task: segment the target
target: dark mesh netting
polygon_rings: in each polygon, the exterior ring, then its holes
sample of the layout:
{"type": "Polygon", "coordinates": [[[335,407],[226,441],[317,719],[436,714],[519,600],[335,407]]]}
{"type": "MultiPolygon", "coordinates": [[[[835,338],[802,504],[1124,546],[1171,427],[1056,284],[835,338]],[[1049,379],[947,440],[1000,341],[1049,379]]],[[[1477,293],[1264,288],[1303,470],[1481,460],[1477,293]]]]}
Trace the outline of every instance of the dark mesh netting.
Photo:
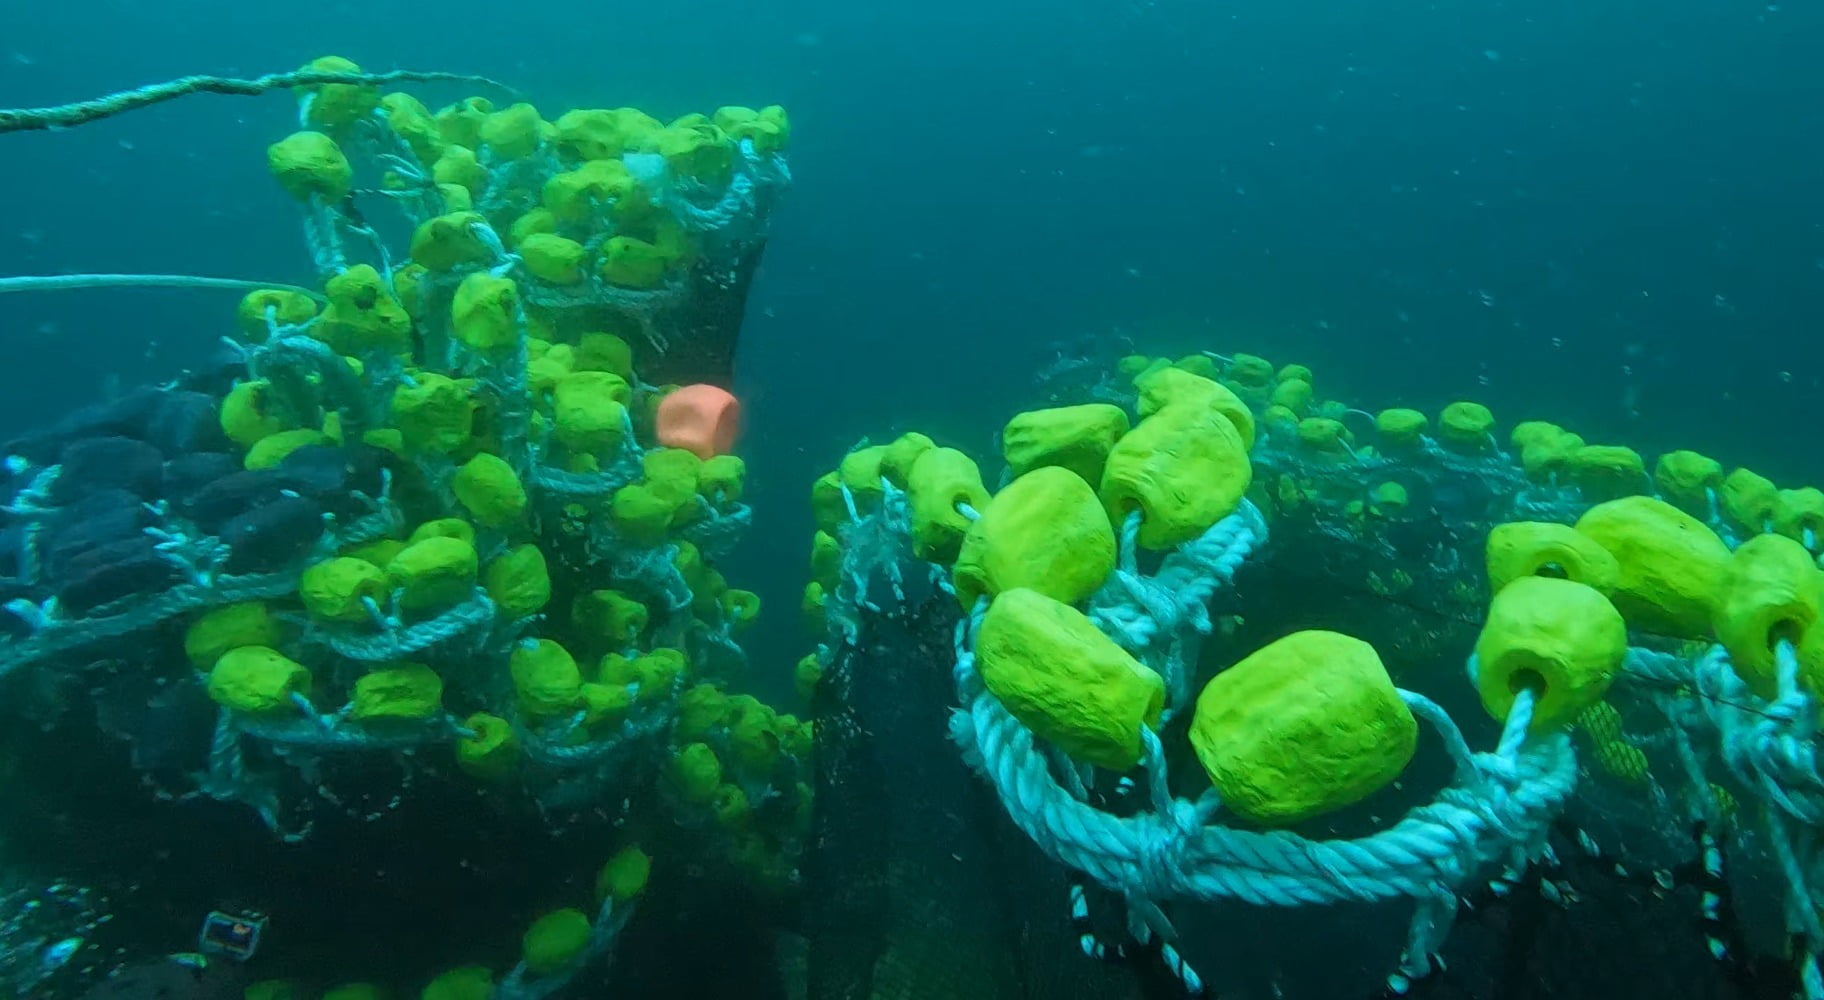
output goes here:
{"type": "Polygon", "coordinates": [[[905,1000],[1141,997],[1139,982],[1122,967],[1097,964],[1081,954],[1068,919],[1066,871],[1044,859],[1010,824],[988,791],[964,766],[946,733],[951,694],[952,630],[958,614],[952,599],[934,598],[906,617],[869,616],[859,646],[838,651],[817,693],[817,811],[806,895],[810,1000],[905,1000]]]}
{"type": "Polygon", "coordinates": [[[707,383],[731,388],[737,341],[751,284],[764,252],[765,241],[762,237],[728,249],[729,259],[699,262],[687,275],[688,293],[665,325],[671,336],[663,351],[644,363],[640,375],[654,384],[707,383]]]}
{"type": "Polygon", "coordinates": [[[1443,953],[1449,968],[1417,986],[1411,995],[1428,1000],[1575,1000],[1616,997],[1675,997],[1696,1000],[1784,999],[1793,995],[1798,982],[1781,961],[1747,958],[1732,915],[1725,914],[1724,937],[1731,953],[1722,960],[1711,960],[1700,920],[1702,884],[1694,860],[1669,871],[1628,871],[1621,860],[1604,853],[1591,854],[1577,846],[1576,832],[1566,824],[1553,842],[1561,864],[1534,872],[1502,898],[1485,891],[1470,900],[1443,953]]]}
{"type": "Polygon", "coordinates": [[[738,225],[709,235],[708,251],[692,265],[685,279],[687,293],[665,324],[668,339],[663,350],[644,360],[640,376],[653,384],[706,383],[732,389],[736,349],[750,290],[767,246],[767,225],[783,193],[775,184],[761,184],[752,191],[751,224],[738,225]]]}

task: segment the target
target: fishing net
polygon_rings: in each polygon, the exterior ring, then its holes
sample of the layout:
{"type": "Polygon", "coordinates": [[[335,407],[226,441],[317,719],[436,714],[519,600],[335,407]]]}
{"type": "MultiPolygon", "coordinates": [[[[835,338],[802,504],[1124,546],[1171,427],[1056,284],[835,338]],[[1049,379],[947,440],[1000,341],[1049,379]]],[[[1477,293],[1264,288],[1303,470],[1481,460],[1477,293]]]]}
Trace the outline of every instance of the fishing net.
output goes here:
{"type": "Polygon", "coordinates": [[[1068,874],[1045,860],[1012,826],[957,756],[947,736],[950,637],[958,615],[953,602],[940,595],[900,615],[869,617],[859,642],[837,651],[817,693],[818,812],[806,881],[810,1000],[903,1000],[1140,997],[1131,976],[1084,960],[1065,906],[1068,874]]]}

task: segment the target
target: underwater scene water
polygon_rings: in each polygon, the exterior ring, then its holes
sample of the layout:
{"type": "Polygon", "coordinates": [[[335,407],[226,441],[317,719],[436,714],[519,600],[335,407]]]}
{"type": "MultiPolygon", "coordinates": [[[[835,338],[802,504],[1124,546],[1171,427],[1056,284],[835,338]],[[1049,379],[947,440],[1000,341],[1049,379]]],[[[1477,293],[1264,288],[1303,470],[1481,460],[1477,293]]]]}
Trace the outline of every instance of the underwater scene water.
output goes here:
{"type": "Polygon", "coordinates": [[[611,997],[929,1000],[1824,997],[1824,786],[1817,731],[1824,680],[1824,473],[1813,445],[1824,389],[1823,12],[1782,3],[1194,3],[1166,0],[597,5],[18,1],[0,12],[0,333],[0,996],[86,1000],[504,1000],[611,997]]]}

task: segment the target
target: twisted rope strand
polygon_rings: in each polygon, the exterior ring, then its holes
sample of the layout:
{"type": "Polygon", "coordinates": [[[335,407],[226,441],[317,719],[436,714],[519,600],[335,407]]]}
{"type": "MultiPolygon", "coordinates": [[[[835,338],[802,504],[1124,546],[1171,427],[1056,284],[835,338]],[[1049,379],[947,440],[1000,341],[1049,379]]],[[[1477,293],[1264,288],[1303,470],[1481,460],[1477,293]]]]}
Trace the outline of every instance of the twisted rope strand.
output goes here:
{"type": "Polygon", "coordinates": [[[399,70],[377,74],[301,71],[265,75],[251,79],[203,75],[194,75],[123,91],[89,100],[47,107],[0,109],[0,133],[70,128],[194,94],[205,93],[239,96],[259,96],[272,91],[296,87],[338,84],[374,86],[406,82],[464,82],[495,89],[517,99],[523,96],[510,86],[486,77],[448,72],[399,70]]]}

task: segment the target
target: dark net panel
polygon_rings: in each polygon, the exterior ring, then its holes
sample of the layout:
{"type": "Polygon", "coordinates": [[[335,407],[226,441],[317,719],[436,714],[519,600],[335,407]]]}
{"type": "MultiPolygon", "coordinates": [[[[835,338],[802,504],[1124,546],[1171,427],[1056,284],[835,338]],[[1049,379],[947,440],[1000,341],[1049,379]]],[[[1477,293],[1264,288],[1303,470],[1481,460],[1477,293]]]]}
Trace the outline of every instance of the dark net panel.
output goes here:
{"type": "Polygon", "coordinates": [[[806,897],[810,1000],[999,1000],[1143,997],[1127,969],[1094,963],[1082,955],[1068,922],[1066,872],[1042,857],[1008,822],[986,788],[967,770],[947,736],[952,658],[951,632],[958,615],[952,601],[938,597],[904,617],[869,616],[860,645],[839,651],[817,691],[817,813],[806,897]]]}
{"type": "Polygon", "coordinates": [[[1663,875],[1618,872],[1616,858],[1581,852],[1567,823],[1553,841],[1562,865],[1531,874],[1503,898],[1486,892],[1472,898],[1443,952],[1449,968],[1413,989],[1415,1000],[1585,1000],[1620,997],[1654,997],[1708,1000],[1787,1000],[1799,985],[1784,962],[1770,957],[1747,957],[1737,934],[1728,934],[1737,950],[1720,962],[1710,957],[1698,919],[1700,886],[1691,865],[1663,875]],[[1571,889],[1571,895],[1542,891],[1541,878],[1571,889]]]}
{"type": "Polygon", "coordinates": [[[664,351],[643,360],[640,377],[654,384],[706,383],[732,389],[737,342],[751,286],[764,252],[765,239],[757,239],[729,249],[735,255],[731,261],[700,262],[687,274],[688,292],[665,324],[672,333],[664,351]]]}

